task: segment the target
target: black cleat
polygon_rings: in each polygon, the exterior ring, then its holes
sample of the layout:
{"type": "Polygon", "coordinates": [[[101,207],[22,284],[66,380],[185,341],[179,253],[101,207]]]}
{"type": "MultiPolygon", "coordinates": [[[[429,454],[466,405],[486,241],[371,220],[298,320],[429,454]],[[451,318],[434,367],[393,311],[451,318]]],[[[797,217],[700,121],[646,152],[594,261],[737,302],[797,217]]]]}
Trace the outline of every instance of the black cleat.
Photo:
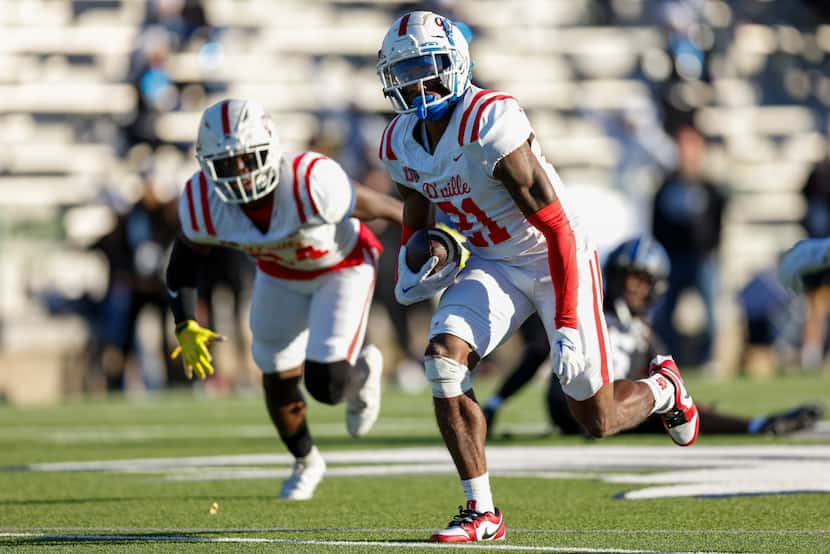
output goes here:
{"type": "Polygon", "coordinates": [[[824,407],[819,404],[805,404],[782,413],[770,415],[761,428],[761,433],[776,435],[783,435],[812,428],[824,416],[824,407]]]}

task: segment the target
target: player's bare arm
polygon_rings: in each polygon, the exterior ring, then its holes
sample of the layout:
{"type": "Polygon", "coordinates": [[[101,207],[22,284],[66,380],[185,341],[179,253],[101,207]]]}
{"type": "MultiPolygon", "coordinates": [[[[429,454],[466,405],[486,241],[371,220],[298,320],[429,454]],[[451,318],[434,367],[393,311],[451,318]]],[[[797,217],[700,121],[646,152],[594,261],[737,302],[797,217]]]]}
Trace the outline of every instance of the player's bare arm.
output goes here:
{"type": "Polygon", "coordinates": [[[380,193],[365,186],[356,184],[355,189],[356,196],[355,205],[351,215],[356,218],[362,221],[369,221],[375,219],[383,219],[400,225],[402,223],[403,211],[403,204],[398,200],[388,195],[380,193]]]}
{"type": "Polygon", "coordinates": [[[397,189],[403,201],[403,216],[402,225],[413,231],[427,227],[430,223],[431,208],[430,203],[427,199],[420,194],[400,184],[396,183],[397,189]]]}
{"type": "Polygon", "coordinates": [[[530,215],[550,204],[557,199],[554,189],[546,173],[531,150],[530,145],[533,139],[533,134],[521,146],[498,162],[494,169],[494,175],[505,187],[513,198],[520,210],[526,215],[530,215]]]}

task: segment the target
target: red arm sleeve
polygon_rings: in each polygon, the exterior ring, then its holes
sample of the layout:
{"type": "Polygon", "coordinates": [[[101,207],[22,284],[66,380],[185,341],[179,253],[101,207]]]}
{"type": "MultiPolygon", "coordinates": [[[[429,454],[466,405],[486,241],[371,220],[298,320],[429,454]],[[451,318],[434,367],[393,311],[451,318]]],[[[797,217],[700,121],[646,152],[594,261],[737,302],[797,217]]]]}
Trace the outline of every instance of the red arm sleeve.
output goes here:
{"type": "Polygon", "coordinates": [[[562,327],[577,328],[577,314],[578,270],[576,258],[576,243],[574,234],[566,215],[558,199],[527,217],[528,221],[543,233],[547,242],[548,262],[556,298],[556,311],[555,324],[557,329],[562,327]]]}

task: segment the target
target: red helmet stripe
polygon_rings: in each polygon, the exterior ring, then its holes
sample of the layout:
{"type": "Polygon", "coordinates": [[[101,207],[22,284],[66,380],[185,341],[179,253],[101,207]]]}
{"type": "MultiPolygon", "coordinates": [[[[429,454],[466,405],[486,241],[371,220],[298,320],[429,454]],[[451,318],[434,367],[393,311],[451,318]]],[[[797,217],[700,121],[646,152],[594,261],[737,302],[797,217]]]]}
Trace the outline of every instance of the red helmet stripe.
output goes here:
{"type": "Polygon", "coordinates": [[[407,14],[402,17],[398,30],[398,36],[406,36],[408,24],[411,14],[407,14]]]}
{"type": "Polygon", "coordinates": [[[223,132],[226,135],[230,134],[229,107],[229,101],[226,100],[222,103],[221,108],[221,117],[223,132]]]}
{"type": "Polygon", "coordinates": [[[208,198],[207,181],[204,173],[200,172],[199,174],[200,194],[200,200],[205,227],[209,235],[215,236],[216,232],[211,217],[208,198]]]}
{"type": "Polygon", "coordinates": [[[494,92],[493,90],[480,90],[473,98],[463,115],[459,126],[458,141],[459,145],[463,146],[464,142],[463,142],[467,121],[479,99],[486,94],[494,92]]]}
{"type": "Polygon", "coordinates": [[[486,108],[492,103],[499,100],[511,99],[515,100],[515,98],[510,95],[505,94],[501,94],[489,98],[482,103],[476,115],[471,136],[471,142],[474,142],[478,140],[481,119],[486,108]]]}

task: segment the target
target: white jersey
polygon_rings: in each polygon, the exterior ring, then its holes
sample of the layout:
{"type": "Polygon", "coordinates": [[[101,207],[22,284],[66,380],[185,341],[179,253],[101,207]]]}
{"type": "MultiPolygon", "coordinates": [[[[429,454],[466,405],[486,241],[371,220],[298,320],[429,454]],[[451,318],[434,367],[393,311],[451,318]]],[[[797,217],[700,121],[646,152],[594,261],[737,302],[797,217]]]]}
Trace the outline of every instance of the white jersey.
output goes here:
{"type": "Polygon", "coordinates": [[[241,250],[256,258],[260,269],[275,277],[290,279],[311,279],[323,273],[364,262],[358,243],[366,237],[358,220],[349,217],[354,207],[355,193],[353,183],[336,162],[316,152],[284,152],[279,166],[279,184],[276,189],[269,227],[263,234],[238,205],[224,202],[216,192],[203,171],[196,172],[188,181],[179,201],[179,214],[182,230],[187,239],[195,243],[223,246],[241,250]]]}
{"type": "MultiPolygon", "coordinates": [[[[523,110],[511,95],[470,86],[456,106],[447,128],[431,155],[416,139],[418,117],[414,114],[400,114],[390,122],[382,136],[379,155],[392,179],[401,185],[419,192],[450,218],[454,226],[467,237],[470,251],[486,259],[505,261],[514,265],[533,263],[548,256],[545,236],[528,222],[506,189],[493,175],[497,162],[529,140],[533,130],[523,110]]],[[[577,227],[563,197],[563,186],[553,166],[544,159],[536,140],[531,143],[532,151],[546,172],[575,232],[577,227]]]]}

